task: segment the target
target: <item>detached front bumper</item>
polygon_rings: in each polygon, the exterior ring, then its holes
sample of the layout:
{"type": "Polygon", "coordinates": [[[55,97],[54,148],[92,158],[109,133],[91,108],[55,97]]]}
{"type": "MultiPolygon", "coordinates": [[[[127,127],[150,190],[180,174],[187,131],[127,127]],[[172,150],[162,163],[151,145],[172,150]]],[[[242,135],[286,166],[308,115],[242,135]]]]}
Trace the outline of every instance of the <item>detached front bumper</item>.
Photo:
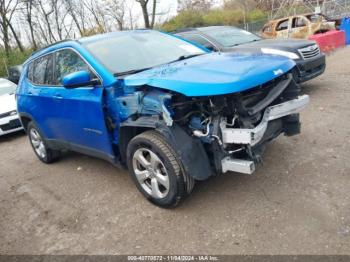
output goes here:
{"type": "MultiPolygon", "coordinates": [[[[231,128],[227,127],[227,121],[222,121],[220,125],[222,136],[222,142],[224,147],[230,144],[237,144],[254,146],[263,140],[266,131],[267,131],[270,121],[276,120],[287,116],[296,114],[302,110],[309,102],[309,95],[303,95],[295,99],[279,104],[266,108],[262,119],[259,125],[252,129],[231,128]]],[[[255,166],[254,161],[250,161],[239,159],[234,159],[230,157],[226,157],[221,161],[222,167],[222,172],[224,173],[228,171],[240,172],[241,173],[252,174],[255,170],[255,166]]]]}
{"type": "Polygon", "coordinates": [[[16,115],[0,118],[0,136],[3,135],[14,132],[22,130],[23,128],[19,119],[19,117],[16,113],[16,115]]]}

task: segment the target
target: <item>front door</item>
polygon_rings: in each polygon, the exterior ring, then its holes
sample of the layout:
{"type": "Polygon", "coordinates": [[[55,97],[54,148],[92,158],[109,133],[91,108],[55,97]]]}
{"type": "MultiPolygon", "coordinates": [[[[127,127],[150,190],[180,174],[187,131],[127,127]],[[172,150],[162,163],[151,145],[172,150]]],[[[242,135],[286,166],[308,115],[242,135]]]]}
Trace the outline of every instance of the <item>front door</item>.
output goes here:
{"type": "Polygon", "coordinates": [[[106,127],[103,106],[103,89],[102,85],[98,86],[80,87],[72,89],[67,89],[61,85],[62,79],[68,74],[75,72],[84,70],[90,72],[92,78],[97,77],[93,70],[77,52],[71,49],[64,49],[54,53],[54,80],[57,86],[54,95],[57,107],[59,108],[60,112],[55,122],[56,126],[54,129],[56,138],[61,141],[68,142],[75,149],[92,153],[113,155],[112,150],[110,135],[106,127]]]}
{"type": "Polygon", "coordinates": [[[293,17],[292,20],[290,32],[289,38],[295,38],[306,39],[310,35],[309,28],[309,22],[305,17],[301,16],[296,16],[298,17],[293,17]]]}
{"type": "Polygon", "coordinates": [[[285,39],[289,37],[289,19],[290,18],[279,21],[276,25],[276,38],[281,38],[285,39]]]}

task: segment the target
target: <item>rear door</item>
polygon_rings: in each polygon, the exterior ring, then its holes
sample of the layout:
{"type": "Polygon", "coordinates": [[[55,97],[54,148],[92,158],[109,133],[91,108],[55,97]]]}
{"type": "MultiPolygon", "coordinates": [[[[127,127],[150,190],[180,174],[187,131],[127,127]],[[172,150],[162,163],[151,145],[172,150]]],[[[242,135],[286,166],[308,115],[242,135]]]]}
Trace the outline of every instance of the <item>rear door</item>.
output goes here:
{"type": "Polygon", "coordinates": [[[78,52],[69,48],[65,48],[54,53],[54,82],[57,86],[54,96],[57,103],[56,105],[59,109],[59,115],[55,123],[55,135],[58,139],[69,143],[76,150],[94,154],[104,154],[113,155],[110,137],[106,127],[104,114],[103,101],[103,89],[102,84],[98,86],[79,87],[72,89],[67,89],[62,86],[61,82],[64,77],[71,73],[84,70],[90,72],[92,78],[99,78],[94,70],[84,59],[78,52]]]}
{"type": "Polygon", "coordinates": [[[282,38],[284,39],[289,37],[289,29],[290,19],[288,18],[286,19],[280,20],[276,25],[276,37],[278,38],[282,38]]]}
{"type": "Polygon", "coordinates": [[[26,111],[32,116],[47,139],[53,139],[55,136],[52,126],[59,114],[54,96],[55,91],[55,87],[53,83],[53,57],[51,53],[38,58],[29,64],[27,78],[25,78],[26,84],[26,91],[24,94],[24,98],[27,109],[26,111]]]}
{"type": "Polygon", "coordinates": [[[307,38],[310,34],[309,25],[310,23],[305,17],[301,16],[295,16],[297,17],[293,17],[292,20],[290,32],[289,37],[292,38],[298,38],[302,39],[307,38]]]}

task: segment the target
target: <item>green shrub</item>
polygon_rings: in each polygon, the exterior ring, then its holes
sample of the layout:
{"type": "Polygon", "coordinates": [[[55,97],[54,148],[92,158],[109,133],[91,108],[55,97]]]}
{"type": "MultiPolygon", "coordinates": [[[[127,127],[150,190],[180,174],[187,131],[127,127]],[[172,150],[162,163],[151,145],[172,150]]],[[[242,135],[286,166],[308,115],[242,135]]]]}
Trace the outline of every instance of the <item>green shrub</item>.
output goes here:
{"type": "MultiPolygon", "coordinates": [[[[163,24],[159,26],[159,29],[165,31],[169,32],[177,30],[183,28],[218,25],[238,25],[244,23],[244,14],[242,10],[238,9],[211,9],[211,10],[204,12],[205,11],[188,10],[180,12],[179,14],[163,24]]],[[[259,9],[255,9],[247,14],[246,22],[254,22],[263,20],[267,18],[267,14],[263,11],[259,9]]]]}
{"type": "Polygon", "coordinates": [[[183,11],[178,14],[178,15],[166,22],[162,25],[160,27],[161,30],[169,32],[174,31],[178,29],[192,27],[197,27],[204,26],[203,13],[199,11],[183,11]]]}
{"type": "Polygon", "coordinates": [[[248,22],[254,22],[263,20],[267,19],[267,13],[259,9],[256,9],[252,11],[248,14],[248,22]]]}
{"type": "Polygon", "coordinates": [[[211,10],[205,14],[203,16],[204,24],[208,26],[215,25],[236,25],[242,23],[244,19],[243,18],[243,12],[239,10],[227,9],[229,10],[216,9],[215,10],[211,10]]]}
{"type": "Polygon", "coordinates": [[[8,68],[12,66],[21,64],[29,57],[32,52],[32,50],[30,49],[25,50],[24,54],[17,49],[15,49],[11,50],[8,59],[5,54],[5,50],[0,48],[0,77],[7,77],[7,72],[6,68],[8,68]]]}

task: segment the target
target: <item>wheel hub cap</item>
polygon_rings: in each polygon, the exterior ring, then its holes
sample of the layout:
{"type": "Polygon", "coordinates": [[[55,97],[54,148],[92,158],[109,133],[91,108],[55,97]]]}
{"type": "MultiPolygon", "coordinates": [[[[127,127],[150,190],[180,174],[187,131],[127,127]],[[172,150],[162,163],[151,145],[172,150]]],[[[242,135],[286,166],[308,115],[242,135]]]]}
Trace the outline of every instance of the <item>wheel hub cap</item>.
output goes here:
{"type": "Polygon", "coordinates": [[[160,199],[166,197],[169,191],[169,177],[167,172],[163,163],[157,155],[150,150],[145,148],[140,148],[134,153],[133,160],[133,170],[135,174],[137,179],[141,186],[146,192],[148,194],[154,198],[160,199]]]}

